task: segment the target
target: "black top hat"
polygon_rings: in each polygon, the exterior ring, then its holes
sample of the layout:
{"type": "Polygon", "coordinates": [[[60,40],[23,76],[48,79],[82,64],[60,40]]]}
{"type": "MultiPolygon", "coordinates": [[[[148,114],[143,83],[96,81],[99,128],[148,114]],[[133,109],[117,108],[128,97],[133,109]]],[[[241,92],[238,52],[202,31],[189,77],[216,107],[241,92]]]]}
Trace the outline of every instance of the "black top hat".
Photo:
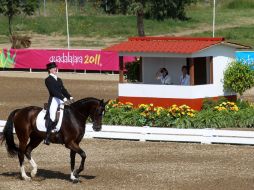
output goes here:
{"type": "Polygon", "coordinates": [[[51,62],[46,65],[47,69],[48,70],[54,68],[58,67],[57,66],[55,62],[51,62]]]}

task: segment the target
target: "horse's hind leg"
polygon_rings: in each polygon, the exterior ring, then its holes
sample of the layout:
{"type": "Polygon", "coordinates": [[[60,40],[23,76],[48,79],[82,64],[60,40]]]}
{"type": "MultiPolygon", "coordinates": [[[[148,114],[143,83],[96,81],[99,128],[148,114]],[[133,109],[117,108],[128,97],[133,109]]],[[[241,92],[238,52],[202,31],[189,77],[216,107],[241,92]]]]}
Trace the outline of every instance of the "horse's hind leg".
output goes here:
{"type": "Polygon", "coordinates": [[[28,141],[25,141],[25,144],[23,141],[22,143],[20,142],[19,148],[20,152],[19,150],[18,155],[20,166],[22,180],[23,179],[27,181],[31,180],[31,178],[27,176],[26,171],[25,173],[24,160],[24,155],[26,147],[26,142],[28,141]]]}
{"type": "Polygon", "coordinates": [[[37,165],[31,156],[31,153],[34,148],[35,148],[41,143],[42,139],[40,137],[36,137],[32,136],[34,137],[30,137],[30,141],[26,148],[25,156],[26,154],[26,156],[33,168],[31,172],[31,177],[35,177],[35,176],[37,173],[37,165]]]}

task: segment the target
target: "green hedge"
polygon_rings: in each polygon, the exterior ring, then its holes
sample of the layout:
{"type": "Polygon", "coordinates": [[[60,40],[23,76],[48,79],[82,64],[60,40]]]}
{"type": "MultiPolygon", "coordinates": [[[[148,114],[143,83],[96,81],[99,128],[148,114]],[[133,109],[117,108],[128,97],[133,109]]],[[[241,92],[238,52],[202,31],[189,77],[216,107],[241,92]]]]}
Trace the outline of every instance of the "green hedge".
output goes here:
{"type": "Polygon", "coordinates": [[[204,103],[204,107],[207,108],[200,111],[194,111],[189,107],[185,105],[178,106],[174,105],[170,107],[165,109],[160,107],[155,107],[151,104],[146,105],[142,104],[137,107],[139,108],[134,108],[131,103],[124,104],[113,100],[107,105],[107,109],[103,120],[103,124],[110,125],[117,125],[140,126],[162,127],[181,128],[247,128],[254,127],[254,107],[247,102],[242,101],[234,103],[235,102],[221,102],[221,100],[214,102],[211,107],[208,108],[206,100],[204,103]]]}

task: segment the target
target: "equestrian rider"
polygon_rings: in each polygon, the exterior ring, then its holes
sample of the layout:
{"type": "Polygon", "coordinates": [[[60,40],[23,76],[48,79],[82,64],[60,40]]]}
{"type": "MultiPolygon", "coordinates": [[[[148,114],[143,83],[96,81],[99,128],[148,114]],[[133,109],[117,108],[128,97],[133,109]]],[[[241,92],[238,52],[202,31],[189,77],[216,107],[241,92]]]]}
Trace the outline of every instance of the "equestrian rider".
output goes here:
{"type": "Polygon", "coordinates": [[[49,92],[48,108],[47,112],[49,115],[49,117],[46,117],[46,128],[47,126],[46,139],[44,140],[44,144],[49,145],[50,143],[50,134],[52,129],[55,124],[55,119],[58,106],[63,103],[68,105],[68,99],[72,102],[74,101],[73,98],[68,92],[65,88],[62,81],[58,76],[57,78],[57,66],[55,62],[51,62],[46,65],[49,74],[47,78],[45,80],[45,84],[49,92]]]}

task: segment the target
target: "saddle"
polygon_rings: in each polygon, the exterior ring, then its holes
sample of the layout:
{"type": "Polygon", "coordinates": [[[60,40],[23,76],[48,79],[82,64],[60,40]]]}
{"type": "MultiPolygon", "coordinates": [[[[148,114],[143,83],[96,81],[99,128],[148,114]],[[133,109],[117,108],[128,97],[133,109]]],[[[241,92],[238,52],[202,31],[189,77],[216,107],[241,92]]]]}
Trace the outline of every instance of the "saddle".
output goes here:
{"type": "MultiPolygon", "coordinates": [[[[43,107],[45,108],[41,110],[37,116],[36,120],[36,124],[37,128],[39,131],[46,132],[46,122],[47,122],[49,118],[50,120],[49,115],[49,111],[47,109],[47,104],[43,107]]],[[[60,105],[60,110],[59,108],[56,114],[56,118],[54,123],[52,127],[53,130],[55,131],[59,131],[61,127],[64,113],[63,114],[64,110],[62,109],[64,109],[63,105],[60,105]]]]}

